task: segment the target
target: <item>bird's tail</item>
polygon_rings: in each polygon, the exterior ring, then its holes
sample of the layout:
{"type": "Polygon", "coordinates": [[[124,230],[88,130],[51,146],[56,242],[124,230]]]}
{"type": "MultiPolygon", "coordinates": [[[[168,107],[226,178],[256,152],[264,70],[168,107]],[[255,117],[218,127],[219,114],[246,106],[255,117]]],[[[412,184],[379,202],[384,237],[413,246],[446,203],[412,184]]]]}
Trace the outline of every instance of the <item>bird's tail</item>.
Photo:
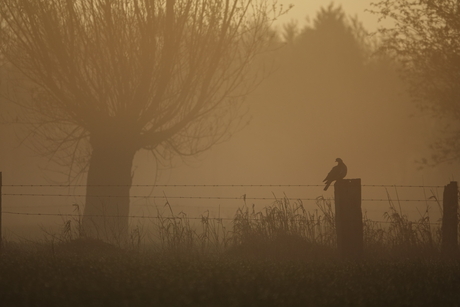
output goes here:
{"type": "Polygon", "coordinates": [[[328,191],[327,190],[331,184],[333,182],[329,181],[331,182],[327,182],[326,187],[325,185],[324,191],[328,191]]]}

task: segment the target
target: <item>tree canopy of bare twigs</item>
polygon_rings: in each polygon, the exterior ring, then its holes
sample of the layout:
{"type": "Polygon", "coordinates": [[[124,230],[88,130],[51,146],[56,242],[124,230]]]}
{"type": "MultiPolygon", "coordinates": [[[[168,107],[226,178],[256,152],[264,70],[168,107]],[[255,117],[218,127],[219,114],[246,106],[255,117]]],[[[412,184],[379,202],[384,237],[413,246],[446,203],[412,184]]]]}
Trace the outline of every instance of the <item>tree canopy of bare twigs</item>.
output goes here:
{"type": "Polygon", "coordinates": [[[107,223],[107,216],[115,219],[116,233],[127,231],[127,218],[119,218],[128,214],[132,159],[139,149],[149,149],[158,161],[169,161],[173,155],[195,155],[228,138],[239,124],[244,97],[260,79],[257,74],[248,72],[254,59],[267,45],[270,22],[282,13],[282,9],[265,1],[221,0],[3,0],[0,5],[1,29],[1,52],[5,59],[26,77],[25,87],[30,98],[19,101],[34,138],[39,138],[43,146],[39,150],[48,150],[53,154],[65,152],[63,163],[71,165],[79,161],[87,164],[87,194],[85,215],[88,232],[100,232],[102,224],[107,223]],[[113,185],[124,186],[114,190],[113,185]]]}
{"type": "Polygon", "coordinates": [[[389,20],[392,25],[380,28],[379,33],[383,36],[384,42],[382,50],[391,55],[395,55],[403,66],[402,73],[408,85],[409,92],[414,100],[422,110],[427,111],[445,123],[442,129],[443,136],[432,145],[433,153],[432,159],[423,161],[428,164],[437,164],[443,162],[460,162],[460,0],[388,0],[373,3],[373,13],[380,15],[380,20],[389,20]]]}

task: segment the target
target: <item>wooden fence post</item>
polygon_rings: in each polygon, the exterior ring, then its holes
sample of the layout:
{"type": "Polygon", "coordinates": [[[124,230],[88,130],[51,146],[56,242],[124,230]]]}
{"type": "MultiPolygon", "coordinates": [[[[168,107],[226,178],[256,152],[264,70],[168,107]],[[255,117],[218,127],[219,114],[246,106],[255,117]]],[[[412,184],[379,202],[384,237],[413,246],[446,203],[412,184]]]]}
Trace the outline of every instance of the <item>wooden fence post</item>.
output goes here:
{"type": "Polygon", "coordinates": [[[444,254],[452,254],[457,251],[458,243],[458,214],[457,216],[458,208],[458,183],[453,181],[444,187],[443,198],[443,205],[442,228],[442,242],[441,249],[444,254]]]}
{"type": "Polygon", "coordinates": [[[335,197],[335,212],[337,239],[337,245],[339,253],[346,258],[356,258],[361,256],[363,251],[363,226],[361,206],[361,179],[343,179],[338,181],[334,184],[335,189],[334,193],[335,197]]]}
{"type": "Polygon", "coordinates": [[[2,252],[3,248],[2,231],[2,172],[0,172],[0,253],[2,252]]]}

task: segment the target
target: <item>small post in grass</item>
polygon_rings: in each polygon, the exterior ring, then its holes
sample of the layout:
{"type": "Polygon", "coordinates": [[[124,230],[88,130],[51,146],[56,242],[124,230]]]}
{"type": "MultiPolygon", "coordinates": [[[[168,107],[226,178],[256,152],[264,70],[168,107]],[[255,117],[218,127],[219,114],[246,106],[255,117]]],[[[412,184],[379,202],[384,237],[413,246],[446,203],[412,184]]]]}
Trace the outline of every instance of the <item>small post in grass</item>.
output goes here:
{"type": "Polygon", "coordinates": [[[442,243],[441,247],[443,254],[448,255],[455,254],[457,250],[458,246],[458,186],[457,182],[453,181],[444,187],[443,198],[443,205],[442,228],[442,243]]]}
{"type": "Polygon", "coordinates": [[[343,179],[337,181],[334,186],[335,206],[337,241],[337,245],[340,255],[346,258],[357,258],[361,256],[363,252],[363,226],[361,204],[361,179],[343,179]]]}
{"type": "Polygon", "coordinates": [[[2,172],[0,172],[0,253],[1,253],[3,249],[2,230],[2,172]]]}

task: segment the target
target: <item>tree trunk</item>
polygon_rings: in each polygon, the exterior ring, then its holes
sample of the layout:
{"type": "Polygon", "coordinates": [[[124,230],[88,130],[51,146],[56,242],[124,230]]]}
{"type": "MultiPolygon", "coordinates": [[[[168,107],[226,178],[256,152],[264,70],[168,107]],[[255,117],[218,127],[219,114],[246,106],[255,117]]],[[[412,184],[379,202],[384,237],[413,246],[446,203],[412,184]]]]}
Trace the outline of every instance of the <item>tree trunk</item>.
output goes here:
{"type": "Polygon", "coordinates": [[[93,138],[91,141],[92,149],[87,178],[86,203],[82,223],[82,235],[107,241],[113,243],[121,244],[128,237],[129,194],[132,181],[132,164],[136,149],[132,148],[128,142],[112,134],[106,138],[93,138]]]}

